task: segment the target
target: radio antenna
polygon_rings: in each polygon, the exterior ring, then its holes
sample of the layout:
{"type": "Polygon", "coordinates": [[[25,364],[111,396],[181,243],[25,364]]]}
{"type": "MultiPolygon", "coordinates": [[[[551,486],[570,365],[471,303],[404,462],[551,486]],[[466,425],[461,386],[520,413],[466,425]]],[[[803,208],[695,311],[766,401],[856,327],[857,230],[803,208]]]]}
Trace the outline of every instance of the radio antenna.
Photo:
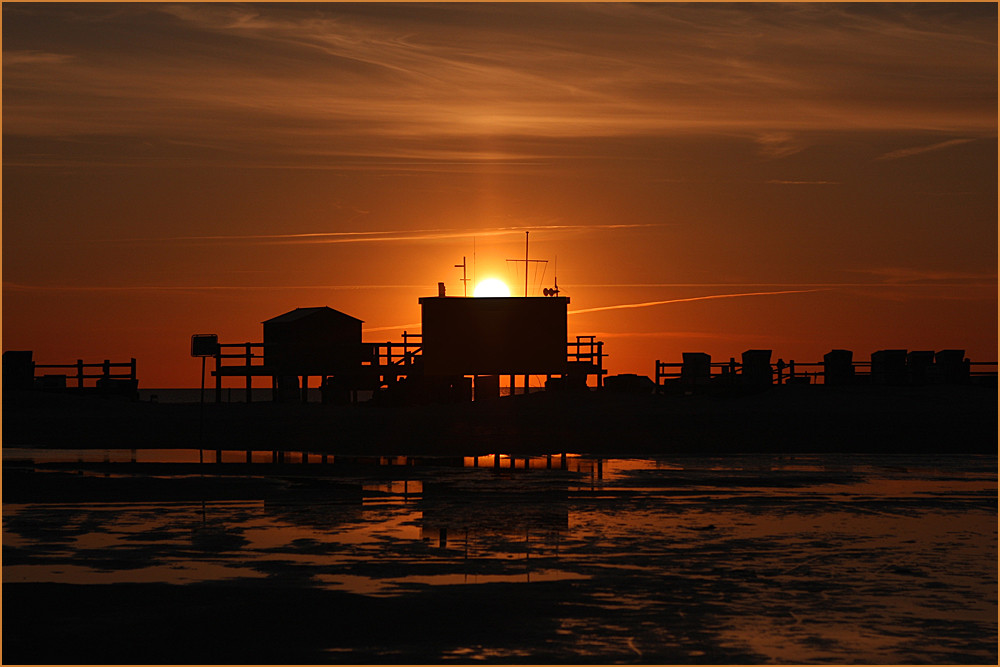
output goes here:
{"type": "Polygon", "coordinates": [[[525,277],[524,296],[528,297],[528,271],[529,263],[533,262],[542,263],[547,263],[547,260],[537,260],[529,259],[528,250],[528,231],[526,231],[525,246],[525,259],[521,260],[512,259],[508,259],[505,261],[518,263],[522,262],[525,263],[525,277]]]}
{"type": "Polygon", "coordinates": [[[543,288],[543,296],[558,296],[559,292],[557,276],[557,254],[555,257],[554,280],[554,288],[543,288]]]}
{"type": "Polygon", "coordinates": [[[461,280],[463,283],[463,293],[467,298],[467,283],[469,279],[466,276],[466,258],[464,255],[462,264],[455,265],[455,268],[462,268],[463,272],[463,276],[461,280]]]}

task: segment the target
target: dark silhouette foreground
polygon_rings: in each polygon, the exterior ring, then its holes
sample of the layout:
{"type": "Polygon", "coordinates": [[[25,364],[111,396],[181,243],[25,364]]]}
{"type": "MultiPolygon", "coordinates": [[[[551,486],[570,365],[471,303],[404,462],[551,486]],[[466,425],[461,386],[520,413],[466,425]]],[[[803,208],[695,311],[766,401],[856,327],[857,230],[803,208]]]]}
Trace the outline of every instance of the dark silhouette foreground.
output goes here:
{"type": "Polygon", "coordinates": [[[334,454],[467,456],[493,454],[540,454],[566,452],[607,456],[696,453],[706,455],[761,452],[995,453],[997,438],[997,390],[985,386],[841,387],[787,385],[754,393],[665,396],[590,392],[581,394],[540,393],[480,403],[392,407],[310,404],[209,404],[203,407],[197,404],[165,404],[108,400],[95,397],[10,391],[3,395],[3,444],[13,447],[110,448],[192,448],[310,452],[334,454]]]}

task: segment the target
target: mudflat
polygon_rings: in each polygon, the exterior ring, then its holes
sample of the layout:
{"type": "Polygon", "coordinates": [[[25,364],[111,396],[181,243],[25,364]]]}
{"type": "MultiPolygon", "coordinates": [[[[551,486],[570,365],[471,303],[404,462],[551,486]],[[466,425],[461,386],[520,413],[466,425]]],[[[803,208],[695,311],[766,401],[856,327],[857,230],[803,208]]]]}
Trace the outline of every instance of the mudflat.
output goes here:
{"type": "Polygon", "coordinates": [[[7,663],[164,664],[426,664],[430,663],[641,664],[996,664],[996,455],[758,455],[598,458],[534,458],[532,467],[476,467],[444,457],[394,463],[338,458],[325,464],[167,464],[151,470],[141,463],[33,465],[12,460],[4,465],[4,658],[7,663]],[[8,482],[20,476],[22,496],[8,482]]]}

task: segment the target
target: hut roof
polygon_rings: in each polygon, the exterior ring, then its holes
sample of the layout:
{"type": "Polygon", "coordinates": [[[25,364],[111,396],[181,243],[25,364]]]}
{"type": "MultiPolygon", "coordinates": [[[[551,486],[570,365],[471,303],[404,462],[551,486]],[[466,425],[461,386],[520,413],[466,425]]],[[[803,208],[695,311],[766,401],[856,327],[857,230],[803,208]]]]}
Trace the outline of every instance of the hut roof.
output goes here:
{"type": "Polygon", "coordinates": [[[298,321],[324,313],[331,313],[337,316],[358,322],[364,321],[337,310],[325,306],[317,307],[297,308],[291,311],[264,321],[263,323],[284,323],[298,321]]]}

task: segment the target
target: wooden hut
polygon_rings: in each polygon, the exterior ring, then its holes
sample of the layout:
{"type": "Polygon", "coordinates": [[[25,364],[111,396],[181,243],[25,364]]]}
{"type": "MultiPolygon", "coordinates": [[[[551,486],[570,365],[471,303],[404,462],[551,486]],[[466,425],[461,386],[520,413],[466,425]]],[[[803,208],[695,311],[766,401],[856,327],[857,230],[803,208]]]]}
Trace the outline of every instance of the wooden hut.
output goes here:
{"type": "Polygon", "coordinates": [[[323,307],[298,308],[263,322],[264,364],[277,376],[320,376],[357,373],[363,359],[362,328],[363,321],[331,308],[323,307]]]}

